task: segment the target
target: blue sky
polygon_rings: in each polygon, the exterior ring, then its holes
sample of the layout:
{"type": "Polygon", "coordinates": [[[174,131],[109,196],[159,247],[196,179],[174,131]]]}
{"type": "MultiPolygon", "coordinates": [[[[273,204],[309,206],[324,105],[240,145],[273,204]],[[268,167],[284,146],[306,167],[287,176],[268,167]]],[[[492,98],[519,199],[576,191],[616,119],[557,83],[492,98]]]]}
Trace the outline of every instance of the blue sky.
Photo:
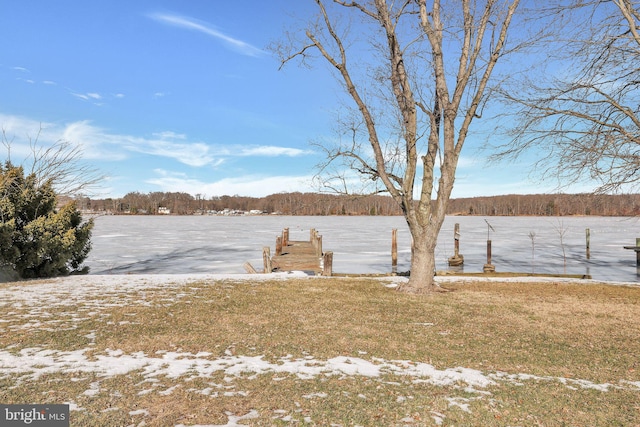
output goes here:
{"type": "MultiPolygon", "coordinates": [[[[25,0],[4,3],[0,20],[0,125],[11,142],[11,157],[15,164],[27,152],[29,136],[33,139],[41,127],[40,144],[62,139],[82,145],[85,159],[95,165],[107,176],[96,197],[121,197],[131,191],[180,191],[207,197],[226,195],[262,196],[280,192],[317,190],[310,183],[322,155],[310,142],[331,137],[335,109],[339,107],[340,88],[326,66],[318,62],[310,69],[291,64],[279,71],[279,61],[267,49],[268,45],[282,39],[285,29],[314,14],[314,2],[299,0],[248,0],[134,1],[112,0],[72,1],[25,0]]],[[[482,142],[471,133],[462,156],[453,197],[463,197],[552,191],[529,180],[527,162],[488,167],[479,148],[482,142]]]]}

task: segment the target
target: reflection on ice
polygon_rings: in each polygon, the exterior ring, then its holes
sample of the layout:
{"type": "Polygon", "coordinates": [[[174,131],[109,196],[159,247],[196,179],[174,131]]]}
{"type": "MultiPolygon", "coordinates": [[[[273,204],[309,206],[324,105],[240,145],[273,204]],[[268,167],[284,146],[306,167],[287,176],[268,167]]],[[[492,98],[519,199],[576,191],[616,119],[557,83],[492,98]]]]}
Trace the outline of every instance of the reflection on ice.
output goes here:
{"type": "MultiPolygon", "coordinates": [[[[233,217],[211,216],[170,217],[162,216],[104,216],[97,218],[92,240],[93,248],[87,262],[92,274],[127,273],[244,273],[243,263],[248,261],[260,271],[262,267],[262,248],[269,245],[273,251],[276,236],[287,226],[292,240],[307,240],[310,228],[316,228],[323,237],[323,248],[334,252],[333,271],[341,273],[383,273],[391,271],[391,229],[398,229],[398,272],[409,270],[411,241],[407,226],[402,217],[318,217],[262,216],[233,217]]],[[[498,271],[547,273],[590,274],[594,279],[639,282],[635,253],[622,248],[633,244],[640,233],[638,218],[599,217],[448,217],[441,231],[436,250],[437,270],[449,269],[447,261],[454,253],[454,223],[460,223],[460,254],[464,256],[464,272],[481,272],[486,260],[487,220],[491,223],[492,263],[498,271]],[[591,258],[586,258],[586,229],[590,230],[591,258]]]]}

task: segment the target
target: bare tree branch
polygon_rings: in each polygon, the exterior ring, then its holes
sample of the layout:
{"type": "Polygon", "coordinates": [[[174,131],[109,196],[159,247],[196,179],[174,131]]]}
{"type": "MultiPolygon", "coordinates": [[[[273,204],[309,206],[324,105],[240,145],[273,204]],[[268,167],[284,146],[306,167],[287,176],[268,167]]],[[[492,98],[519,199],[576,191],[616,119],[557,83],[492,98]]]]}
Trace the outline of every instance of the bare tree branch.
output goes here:
{"type": "Polygon", "coordinates": [[[515,111],[519,125],[511,131],[512,142],[502,148],[497,158],[520,156],[533,148],[547,152],[535,164],[543,178],[556,178],[562,187],[589,179],[596,182],[595,191],[599,193],[634,189],[640,187],[640,107],[640,40],[638,36],[639,6],[627,0],[608,2],[577,3],[568,12],[590,16],[588,29],[577,29],[572,39],[566,42],[568,48],[559,59],[569,63],[571,72],[543,81],[529,82],[523,90],[503,94],[512,104],[521,106],[515,111]]]}
{"type": "MultiPolygon", "coordinates": [[[[104,176],[95,168],[83,162],[83,152],[81,147],[65,140],[59,140],[48,146],[40,142],[42,128],[40,128],[35,137],[28,137],[30,154],[23,165],[27,174],[34,174],[37,187],[47,182],[51,182],[56,193],[63,196],[75,196],[81,194],[90,194],[97,189],[99,184],[104,180],[104,176]]],[[[2,134],[2,142],[8,153],[8,160],[10,161],[11,146],[15,138],[8,139],[4,128],[2,134]]]]}

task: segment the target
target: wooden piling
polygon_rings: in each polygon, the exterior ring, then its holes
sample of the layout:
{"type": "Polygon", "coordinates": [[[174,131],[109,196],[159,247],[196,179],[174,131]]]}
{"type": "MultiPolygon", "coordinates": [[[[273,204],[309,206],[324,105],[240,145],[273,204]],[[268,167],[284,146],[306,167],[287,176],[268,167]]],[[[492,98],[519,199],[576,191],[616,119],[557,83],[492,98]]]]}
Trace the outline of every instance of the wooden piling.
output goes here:
{"type": "Polygon", "coordinates": [[[397,264],[398,260],[397,247],[397,229],[392,229],[392,244],[391,248],[392,264],[392,273],[397,273],[397,264]]]}
{"type": "Polygon", "coordinates": [[[266,246],[267,247],[263,247],[263,256],[264,270],[263,270],[265,274],[273,272],[272,271],[272,267],[270,251],[270,247],[266,246]]]}
{"type": "Polygon", "coordinates": [[[464,257],[459,254],[459,248],[460,226],[457,222],[454,227],[454,256],[450,257],[448,261],[449,266],[453,266],[455,267],[464,265],[464,257]]]}
{"type": "Polygon", "coordinates": [[[323,255],[323,266],[322,275],[325,276],[332,276],[332,274],[333,252],[329,251],[323,255]]]}
{"type": "Polygon", "coordinates": [[[243,265],[243,268],[244,266],[246,272],[250,274],[257,274],[257,272],[249,262],[245,262],[243,265]]]}
{"type": "Polygon", "coordinates": [[[316,254],[319,258],[320,257],[323,255],[322,242],[322,236],[320,235],[316,235],[314,242],[313,241],[316,252],[316,254]]]}
{"type": "Polygon", "coordinates": [[[586,259],[590,259],[591,255],[590,250],[590,230],[588,227],[586,230],[586,259]]]}
{"type": "Polygon", "coordinates": [[[276,240],[275,255],[278,256],[282,255],[282,246],[283,248],[282,241],[282,236],[277,236],[276,240]]]}
{"type": "Polygon", "coordinates": [[[282,246],[284,247],[288,246],[289,242],[289,228],[284,228],[282,234],[282,246]]]}
{"type": "Polygon", "coordinates": [[[491,240],[487,240],[487,263],[484,265],[483,270],[486,273],[491,272],[495,272],[495,266],[491,264],[492,260],[492,253],[491,240]]]}

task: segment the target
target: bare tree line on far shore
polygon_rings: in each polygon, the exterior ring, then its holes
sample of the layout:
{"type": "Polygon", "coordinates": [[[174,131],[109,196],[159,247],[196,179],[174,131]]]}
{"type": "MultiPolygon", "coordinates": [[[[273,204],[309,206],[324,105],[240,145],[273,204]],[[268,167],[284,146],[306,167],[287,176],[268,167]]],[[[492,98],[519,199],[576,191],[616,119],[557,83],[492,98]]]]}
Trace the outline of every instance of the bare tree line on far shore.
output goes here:
{"type": "MultiPolygon", "coordinates": [[[[262,197],[230,196],[226,195],[207,198],[199,194],[195,196],[185,193],[159,192],[146,193],[132,192],[121,198],[91,199],[84,197],[77,198],[79,209],[98,213],[152,215],[164,213],[174,215],[215,214],[240,214],[249,212],[267,214],[322,216],[331,215],[378,215],[385,216],[402,215],[400,208],[391,197],[381,195],[353,196],[318,193],[280,193],[262,197]]],[[[446,213],[450,215],[504,216],[557,216],[580,215],[607,216],[640,216],[640,194],[611,195],[591,194],[537,194],[535,195],[508,195],[451,199],[446,213]]]]}

